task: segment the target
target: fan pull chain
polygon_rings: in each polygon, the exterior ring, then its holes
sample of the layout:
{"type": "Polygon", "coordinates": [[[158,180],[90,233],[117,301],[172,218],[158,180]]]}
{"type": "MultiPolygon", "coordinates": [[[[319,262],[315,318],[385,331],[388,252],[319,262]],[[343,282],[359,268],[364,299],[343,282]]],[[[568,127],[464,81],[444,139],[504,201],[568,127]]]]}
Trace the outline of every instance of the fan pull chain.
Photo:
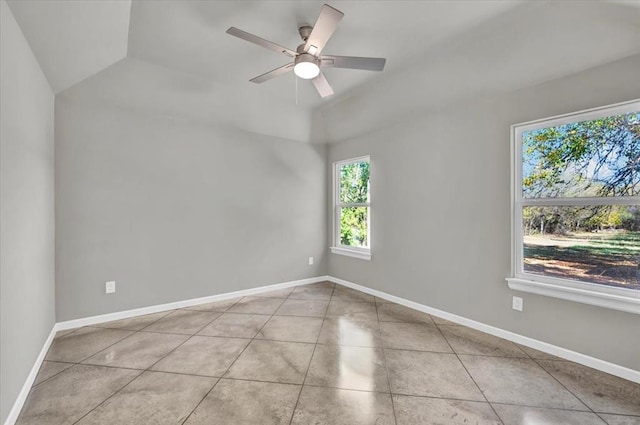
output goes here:
{"type": "Polygon", "coordinates": [[[298,104],[298,79],[296,75],[294,73],[295,85],[295,100],[297,106],[298,104]]]}

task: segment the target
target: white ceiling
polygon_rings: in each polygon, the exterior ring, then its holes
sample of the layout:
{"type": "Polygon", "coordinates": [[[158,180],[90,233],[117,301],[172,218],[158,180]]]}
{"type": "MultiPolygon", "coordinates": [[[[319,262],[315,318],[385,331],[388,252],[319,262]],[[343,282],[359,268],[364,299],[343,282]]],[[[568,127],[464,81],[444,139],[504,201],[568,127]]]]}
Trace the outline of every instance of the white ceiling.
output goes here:
{"type": "Polygon", "coordinates": [[[345,110],[359,116],[383,100],[380,110],[405,109],[428,98],[442,102],[468,94],[499,90],[500,79],[506,78],[505,88],[512,88],[557,77],[640,52],[640,1],[607,3],[595,1],[552,2],[498,1],[327,1],[346,15],[324,51],[328,54],[387,57],[387,68],[381,73],[328,68],[325,72],[337,95],[321,100],[308,81],[298,81],[290,74],[256,85],[247,80],[289,62],[287,57],[225,34],[227,27],[234,26],[290,48],[302,43],[296,31],[300,25],[313,24],[324,1],[251,1],[91,0],[9,0],[9,5],[56,93],[80,100],[235,127],[254,132],[306,141],[313,139],[311,115],[336,109],[341,117],[332,116],[332,121],[344,120],[345,110]],[[358,103],[366,110],[351,111],[343,107],[355,97],[368,100],[358,103]]]}
{"type": "Polygon", "coordinates": [[[131,0],[104,1],[46,0],[9,0],[8,3],[54,92],[59,92],[87,78],[126,56],[131,5],[131,0]]]}

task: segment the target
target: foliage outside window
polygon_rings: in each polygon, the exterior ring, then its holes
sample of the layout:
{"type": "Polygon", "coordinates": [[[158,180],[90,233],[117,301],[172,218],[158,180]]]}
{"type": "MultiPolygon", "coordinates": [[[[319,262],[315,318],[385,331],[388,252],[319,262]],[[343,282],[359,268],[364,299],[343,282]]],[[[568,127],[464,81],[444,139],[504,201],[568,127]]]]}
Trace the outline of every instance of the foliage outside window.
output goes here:
{"type": "Polygon", "coordinates": [[[364,252],[369,250],[370,242],[370,187],[369,183],[370,169],[370,162],[369,157],[364,157],[335,163],[335,199],[334,203],[335,213],[334,245],[339,249],[364,252]]]}
{"type": "Polygon", "coordinates": [[[640,101],[623,104],[513,127],[515,160],[514,201],[514,273],[516,277],[632,298],[640,301],[640,101]]]}

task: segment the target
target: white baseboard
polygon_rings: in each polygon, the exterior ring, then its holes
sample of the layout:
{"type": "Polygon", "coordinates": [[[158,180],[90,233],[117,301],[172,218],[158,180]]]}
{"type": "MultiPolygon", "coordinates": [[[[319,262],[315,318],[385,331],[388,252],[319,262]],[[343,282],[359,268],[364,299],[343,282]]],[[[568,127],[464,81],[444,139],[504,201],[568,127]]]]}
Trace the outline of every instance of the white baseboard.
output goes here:
{"type": "Polygon", "coordinates": [[[290,287],[314,283],[328,280],[328,276],[317,277],[275,284],[226,293],[169,303],[151,306],[94,316],[66,321],[57,323],[57,330],[62,330],[97,324],[149,314],[182,308],[240,297],[254,295],[262,293],[290,287]]]}
{"type": "Polygon", "coordinates": [[[16,422],[24,404],[29,394],[31,388],[37,376],[41,366],[57,331],[56,325],[54,325],[41,350],[27,378],[4,423],[6,425],[12,425],[16,422]]]}
{"type": "Polygon", "coordinates": [[[193,299],[123,311],[56,323],[52,329],[39,354],[8,416],[3,425],[14,425],[22,408],[49,348],[57,331],[149,314],[244,296],[248,296],[285,288],[325,281],[330,281],[393,302],[505,339],[617,376],[640,384],[640,372],[563,348],[482,323],[411,301],[332,276],[320,276],[312,278],[304,279],[193,299]]]}
{"type": "Polygon", "coordinates": [[[640,371],[634,370],[580,353],[531,338],[453,314],[411,301],[332,276],[328,276],[327,280],[395,303],[451,321],[516,343],[568,360],[611,374],[633,382],[640,383],[640,371]]]}
{"type": "Polygon", "coordinates": [[[328,275],[274,284],[216,295],[157,305],[78,319],[56,323],[52,329],[24,384],[3,425],[14,425],[19,415],[55,335],[58,331],[123,319],[143,315],[171,310],[240,297],[253,295],[285,288],[325,281],[329,279],[328,275]]]}

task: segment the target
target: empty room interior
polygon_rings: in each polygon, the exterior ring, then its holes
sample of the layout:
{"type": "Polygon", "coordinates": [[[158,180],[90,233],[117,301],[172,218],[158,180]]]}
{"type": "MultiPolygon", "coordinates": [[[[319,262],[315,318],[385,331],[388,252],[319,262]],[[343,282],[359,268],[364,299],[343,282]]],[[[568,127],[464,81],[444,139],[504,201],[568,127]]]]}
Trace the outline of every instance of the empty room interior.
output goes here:
{"type": "Polygon", "coordinates": [[[640,425],[640,1],[470,1],[401,1],[0,0],[0,159],[0,424],[370,425],[640,425]]]}

